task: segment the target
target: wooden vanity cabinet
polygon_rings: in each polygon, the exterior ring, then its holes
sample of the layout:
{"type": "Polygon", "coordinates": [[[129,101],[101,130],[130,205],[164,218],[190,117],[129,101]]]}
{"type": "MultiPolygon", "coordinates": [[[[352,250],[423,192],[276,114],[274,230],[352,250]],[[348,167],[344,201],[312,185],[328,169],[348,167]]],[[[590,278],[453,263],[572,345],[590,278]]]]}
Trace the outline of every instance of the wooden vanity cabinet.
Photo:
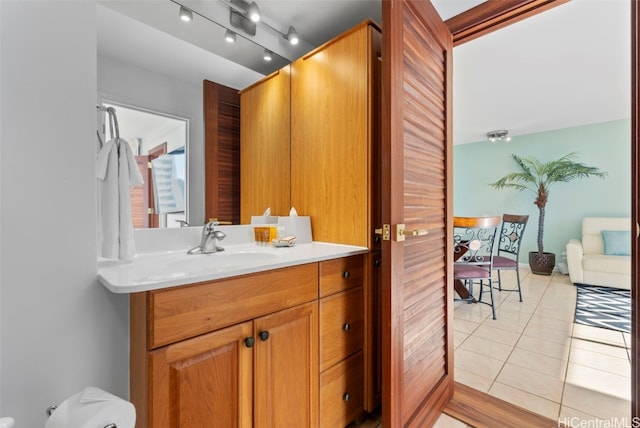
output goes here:
{"type": "Polygon", "coordinates": [[[240,92],[241,119],[240,124],[240,196],[240,219],[242,224],[249,224],[252,215],[261,215],[267,208],[271,208],[271,216],[287,216],[291,208],[290,191],[291,184],[290,167],[290,66],[286,66],[240,92]]]}
{"type": "Polygon", "coordinates": [[[318,426],[318,262],[276,270],[184,286],[132,294],[130,298],[131,324],[131,374],[130,394],[137,411],[136,428],[186,428],[210,426],[233,427],[318,426]]]}
{"type": "Polygon", "coordinates": [[[364,376],[365,372],[364,357],[364,288],[365,274],[364,266],[365,255],[350,257],[320,262],[320,424],[322,428],[344,427],[361,416],[364,411],[364,376]]]}

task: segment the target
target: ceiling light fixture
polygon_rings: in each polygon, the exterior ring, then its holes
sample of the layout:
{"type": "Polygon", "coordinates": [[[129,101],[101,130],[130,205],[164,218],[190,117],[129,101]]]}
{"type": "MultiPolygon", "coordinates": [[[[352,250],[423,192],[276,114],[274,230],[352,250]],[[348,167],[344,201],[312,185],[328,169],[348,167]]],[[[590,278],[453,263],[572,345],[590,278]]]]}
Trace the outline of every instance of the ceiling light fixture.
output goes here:
{"type": "Polygon", "coordinates": [[[291,45],[297,45],[299,42],[299,38],[297,33],[294,27],[290,25],[287,33],[284,37],[288,40],[291,45]]]}
{"type": "Polygon", "coordinates": [[[188,22],[192,20],[193,19],[193,15],[192,11],[183,6],[180,6],[179,15],[180,19],[183,21],[188,22]]]}
{"type": "Polygon", "coordinates": [[[249,7],[248,12],[248,16],[251,21],[255,23],[259,22],[261,19],[261,14],[257,4],[253,1],[252,1],[249,7]]]}
{"type": "Polygon", "coordinates": [[[272,52],[270,50],[266,49],[264,50],[263,59],[268,62],[272,60],[272,52]]]}
{"type": "Polygon", "coordinates": [[[508,142],[511,141],[511,137],[509,135],[509,131],[507,130],[494,130],[496,131],[491,131],[486,134],[487,135],[487,139],[491,142],[500,141],[504,141],[508,142]]]}
{"type": "Polygon", "coordinates": [[[229,43],[234,43],[236,40],[236,33],[228,29],[227,29],[225,33],[225,40],[229,43]]]}

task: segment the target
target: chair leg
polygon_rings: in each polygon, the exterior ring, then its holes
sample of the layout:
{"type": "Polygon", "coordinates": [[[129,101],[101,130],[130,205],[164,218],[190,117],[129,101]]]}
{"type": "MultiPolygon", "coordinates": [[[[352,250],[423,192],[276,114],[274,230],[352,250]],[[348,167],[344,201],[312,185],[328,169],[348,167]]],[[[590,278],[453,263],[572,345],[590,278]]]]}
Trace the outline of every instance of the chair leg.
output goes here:
{"type": "Polygon", "coordinates": [[[520,279],[519,273],[519,269],[517,268],[516,267],[517,284],[519,296],[519,301],[522,302],[523,302],[521,290],[520,279]]]}
{"type": "Polygon", "coordinates": [[[498,276],[498,287],[499,291],[502,291],[501,284],[501,271],[499,270],[497,270],[498,276]]]}
{"type": "Polygon", "coordinates": [[[493,319],[496,320],[495,304],[494,299],[493,287],[491,279],[489,279],[489,287],[491,300],[491,304],[493,319]]]}
{"type": "Polygon", "coordinates": [[[468,304],[474,303],[473,302],[473,280],[467,280],[467,287],[469,291],[469,297],[468,304]]]}
{"type": "Polygon", "coordinates": [[[480,280],[480,286],[479,293],[478,302],[482,302],[482,298],[484,286],[483,280],[480,280]]]}

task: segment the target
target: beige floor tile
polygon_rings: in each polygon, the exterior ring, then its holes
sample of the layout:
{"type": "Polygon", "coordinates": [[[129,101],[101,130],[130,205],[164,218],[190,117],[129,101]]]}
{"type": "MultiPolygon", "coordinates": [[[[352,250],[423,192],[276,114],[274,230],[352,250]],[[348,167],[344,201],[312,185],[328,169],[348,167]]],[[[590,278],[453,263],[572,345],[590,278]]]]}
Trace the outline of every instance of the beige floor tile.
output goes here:
{"type": "Polygon", "coordinates": [[[454,331],[459,331],[463,333],[470,334],[474,332],[480,325],[479,323],[474,322],[466,320],[464,320],[454,319],[454,331]]]}
{"type": "Polygon", "coordinates": [[[469,426],[464,423],[450,416],[442,413],[436,422],[433,427],[436,428],[466,428],[469,426]]]}
{"type": "Polygon", "coordinates": [[[630,379],[631,371],[631,365],[628,358],[620,358],[593,351],[581,349],[576,347],[572,347],[570,353],[569,362],[582,365],[621,376],[630,379]]]}
{"type": "Polygon", "coordinates": [[[570,346],[569,343],[562,344],[548,341],[542,338],[538,338],[527,336],[522,336],[516,345],[516,348],[518,348],[534,352],[544,355],[564,360],[568,360],[570,346]]]}
{"type": "Polygon", "coordinates": [[[516,348],[515,348],[506,363],[509,363],[521,367],[527,368],[536,372],[551,376],[559,380],[564,381],[568,362],[565,360],[555,358],[547,356],[534,352],[516,348]]]}
{"type": "Polygon", "coordinates": [[[561,402],[563,386],[563,380],[509,363],[506,363],[495,381],[538,396],[557,403],[561,402]]]}
{"type": "Polygon", "coordinates": [[[547,417],[553,420],[557,419],[559,412],[560,404],[526,392],[498,382],[496,382],[489,391],[489,394],[518,406],[529,410],[547,417]]]}
{"type": "Polygon", "coordinates": [[[509,345],[507,345],[491,340],[475,336],[471,336],[462,344],[460,349],[465,349],[480,355],[484,355],[501,361],[506,361],[512,351],[513,347],[509,345]]]}
{"type": "Polygon", "coordinates": [[[492,377],[491,379],[481,376],[475,373],[456,366],[454,373],[454,377],[455,381],[468,386],[482,392],[488,392],[489,389],[494,381],[492,377]]]}
{"type": "Polygon", "coordinates": [[[525,314],[521,314],[520,319],[515,319],[506,313],[498,313],[497,320],[489,319],[484,323],[496,328],[517,333],[522,333],[528,322],[528,319],[525,314]]]}
{"type": "Polygon", "coordinates": [[[622,347],[609,345],[597,342],[586,340],[578,339],[574,337],[571,342],[571,347],[600,353],[623,359],[627,357],[627,351],[622,347]]]}
{"type": "Polygon", "coordinates": [[[503,365],[503,361],[497,360],[490,357],[479,355],[476,353],[462,348],[457,350],[454,357],[454,363],[456,370],[459,368],[463,369],[489,379],[495,379],[503,365]]]}
{"type": "Polygon", "coordinates": [[[523,336],[527,336],[541,338],[553,342],[563,344],[570,342],[571,338],[571,330],[568,331],[565,329],[555,327],[545,327],[538,324],[533,324],[529,323],[523,332],[523,336]]]}
{"type": "Polygon", "coordinates": [[[629,417],[621,416],[613,416],[605,419],[576,410],[566,406],[562,406],[558,420],[558,424],[563,424],[567,427],[621,427],[632,427],[632,421],[629,417]]]}
{"type": "Polygon", "coordinates": [[[539,306],[535,314],[541,316],[572,322],[574,321],[575,314],[575,310],[559,310],[555,308],[543,306],[539,306]]]}
{"type": "Polygon", "coordinates": [[[614,374],[582,365],[569,362],[567,370],[566,383],[595,391],[625,400],[630,400],[631,394],[630,378],[614,374]]]}
{"type": "Polygon", "coordinates": [[[574,324],[572,320],[564,320],[552,317],[548,317],[540,314],[537,311],[531,318],[528,326],[539,326],[547,328],[560,329],[567,332],[573,332],[574,324]]]}
{"type": "Polygon", "coordinates": [[[494,327],[488,323],[484,323],[474,331],[473,336],[479,337],[492,340],[493,341],[512,346],[516,344],[520,337],[520,333],[512,332],[494,327]]]}
{"type": "Polygon", "coordinates": [[[573,331],[573,336],[576,338],[614,345],[625,347],[624,339],[622,333],[617,331],[579,324],[576,324],[573,331]]]}
{"type": "Polygon", "coordinates": [[[620,418],[630,418],[630,401],[589,389],[567,382],[564,389],[562,405],[603,419],[620,418]]]}
{"type": "Polygon", "coordinates": [[[468,334],[454,330],[454,335],[453,333],[454,339],[454,349],[457,349],[469,336],[468,334]]]}

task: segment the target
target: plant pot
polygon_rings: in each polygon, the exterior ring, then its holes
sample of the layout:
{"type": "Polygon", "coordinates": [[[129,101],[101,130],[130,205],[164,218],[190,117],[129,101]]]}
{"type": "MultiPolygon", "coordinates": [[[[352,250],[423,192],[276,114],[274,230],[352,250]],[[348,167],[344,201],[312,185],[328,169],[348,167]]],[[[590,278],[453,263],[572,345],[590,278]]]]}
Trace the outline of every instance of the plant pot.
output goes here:
{"type": "Polygon", "coordinates": [[[529,265],[532,273],[542,275],[551,275],[552,272],[555,266],[555,253],[551,253],[547,252],[540,253],[536,251],[531,251],[533,252],[529,252],[529,265]]]}

